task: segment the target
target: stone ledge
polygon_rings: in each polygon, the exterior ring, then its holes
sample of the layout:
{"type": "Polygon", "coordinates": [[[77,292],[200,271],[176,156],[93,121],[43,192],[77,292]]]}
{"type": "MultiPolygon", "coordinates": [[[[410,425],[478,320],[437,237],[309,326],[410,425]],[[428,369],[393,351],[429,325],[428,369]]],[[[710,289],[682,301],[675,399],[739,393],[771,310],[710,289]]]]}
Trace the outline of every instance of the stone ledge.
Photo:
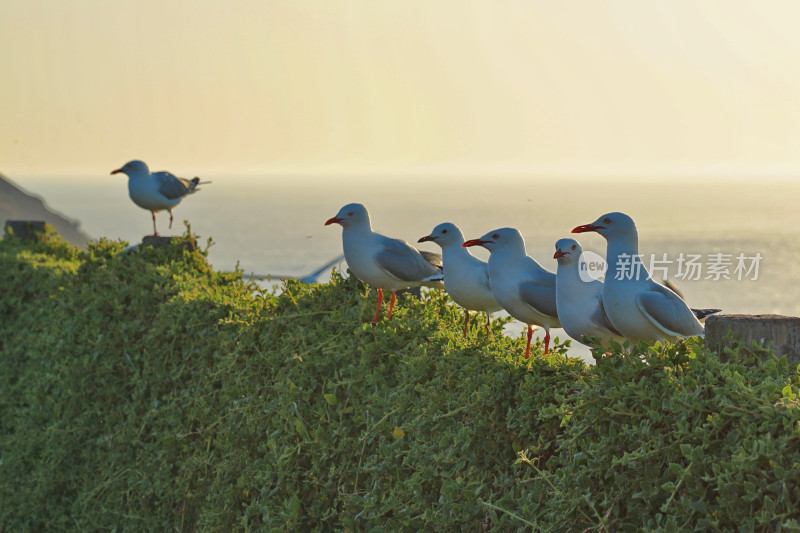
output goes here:
{"type": "Polygon", "coordinates": [[[727,336],[732,331],[734,339],[747,345],[755,341],[760,345],[774,349],[777,356],[785,356],[790,363],[800,363],[800,317],[765,314],[766,315],[717,315],[709,317],[705,323],[705,341],[708,348],[721,353],[725,348],[731,344],[727,336]]]}
{"type": "Polygon", "coordinates": [[[10,235],[21,240],[32,240],[35,236],[46,233],[46,221],[22,220],[7,220],[4,227],[4,231],[6,236],[10,235]]]}
{"type": "Polygon", "coordinates": [[[188,251],[193,252],[197,250],[197,245],[196,240],[192,239],[192,241],[177,241],[182,237],[160,236],[144,236],[141,244],[145,246],[150,246],[154,248],[165,248],[171,246],[175,246],[186,249],[188,251]]]}

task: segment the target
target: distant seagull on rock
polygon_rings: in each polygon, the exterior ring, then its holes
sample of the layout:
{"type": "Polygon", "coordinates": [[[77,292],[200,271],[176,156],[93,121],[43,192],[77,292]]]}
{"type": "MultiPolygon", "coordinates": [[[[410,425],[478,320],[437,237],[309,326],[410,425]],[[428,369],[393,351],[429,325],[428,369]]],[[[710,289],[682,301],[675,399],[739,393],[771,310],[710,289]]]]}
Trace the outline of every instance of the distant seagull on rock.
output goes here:
{"type": "Polygon", "coordinates": [[[170,229],[172,225],[173,217],[172,208],[178,205],[184,197],[198,190],[197,187],[200,183],[200,178],[196,177],[190,180],[183,178],[177,177],[170,173],[165,171],[150,173],[148,166],[141,160],[131,160],[122,167],[111,172],[111,175],[121,173],[128,175],[128,185],[129,195],[135,204],[150,211],[152,216],[154,229],[154,236],[158,236],[155,213],[164,210],[168,211],[170,215],[170,229]]]}
{"type": "Polygon", "coordinates": [[[545,353],[549,352],[550,328],[561,326],[558,318],[556,300],[556,276],[542,267],[526,254],[524,239],[517,229],[511,228],[501,228],[488,233],[479,239],[468,240],[462,246],[467,247],[480,245],[489,250],[491,254],[488,263],[488,269],[492,291],[497,300],[510,315],[528,325],[525,358],[529,358],[530,345],[534,324],[545,328],[545,353]]]}
{"type": "Polygon", "coordinates": [[[491,313],[502,309],[491,291],[487,263],[477,258],[462,246],[464,239],[463,235],[459,228],[451,223],[442,223],[434,228],[430,235],[420,238],[418,242],[434,242],[442,248],[443,271],[445,289],[453,300],[465,310],[464,336],[466,336],[469,322],[469,310],[487,313],[487,333],[491,313]]]}
{"type": "Polygon", "coordinates": [[[608,272],[605,278],[602,291],[602,299],[605,311],[610,321],[619,332],[634,343],[641,341],[652,342],[702,335],[704,330],[694,313],[675,292],[653,281],[642,263],[639,253],[637,228],[631,217],[623,213],[613,212],[599,217],[595,222],[573,228],[572,233],[597,232],[606,239],[608,272]]]}
{"type": "Polygon", "coordinates": [[[336,216],[326,220],[325,225],[337,223],[342,226],[343,253],[349,268],[358,279],[378,289],[378,301],[372,323],[377,323],[383,298],[383,290],[391,290],[390,306],[387,319],[391,319],[396,298],[395,290],[423,286],[442,287],[441,255],[428,252],[420,252],[405,241],[388,237],[372,231],[368,210],[361,204],[354,203],[343,206],[336,216]]]}
{"type": "Polygon", "coordinates": [[[578,341],[588,345],[586,337],[597,337],[604,346],[611,341],[623,343],[625,339],[612,325],[604,312],[602,297],[603,283],[588,276],[588,274],[581,275],[580,267],[583,250],[579,243],[573,239],[564,238],[556,242],[556,250],[554,257],[558,263],[556,282],[556,299],[559,321],[567,334],[578,341]]]}

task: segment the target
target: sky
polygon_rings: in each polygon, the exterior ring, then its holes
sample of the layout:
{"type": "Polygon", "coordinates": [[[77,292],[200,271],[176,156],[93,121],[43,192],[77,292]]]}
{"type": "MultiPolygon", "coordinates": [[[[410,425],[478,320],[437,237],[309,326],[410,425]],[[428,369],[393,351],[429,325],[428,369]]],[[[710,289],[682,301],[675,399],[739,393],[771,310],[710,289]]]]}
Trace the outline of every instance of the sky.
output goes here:
{"type": "Polygon", "coordinates": [[[657,175],[800,174],[800,3],[795,0],[543,0],[357,0],[190,0],[2,0],[0,14],[0,173],[14,175],[106,173],[134,157],[177,173],[328,174],[413,173],[424,175],[574,174],[657,175]]]}

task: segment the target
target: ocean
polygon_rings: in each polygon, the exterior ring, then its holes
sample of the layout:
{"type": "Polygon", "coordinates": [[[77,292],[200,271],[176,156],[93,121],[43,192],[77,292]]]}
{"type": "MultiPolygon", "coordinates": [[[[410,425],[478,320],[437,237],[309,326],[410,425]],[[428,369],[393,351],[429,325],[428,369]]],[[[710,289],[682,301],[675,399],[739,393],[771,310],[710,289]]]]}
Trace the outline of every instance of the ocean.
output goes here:
{"type": "MultiPolygon", "coordinates": [[[[368,207],[375,230],[432,251],[439,251],[434,243],[415,244],[441,222],[455,222],[469,240],[499,227],[517,227],[525,238],[528,254],[548,269],[555,271],[554,242],[566,236],[576,237],[585,249],[605,256],[605,242],[597,233],[570,235],[573,227],[592,222],[605,212],[622,211],[633,217],[637,224],[644,264],[655,267],[653,278],[660,280],[666,275],[678,287],[691,307],[722,308],[724,313],[800,315],[800,302],[796,284],[800,274],[800,215],[798,211],[800,180],[743,178],[551,178],[518,176],[499,178],[400,176],[347,177],[343,176],[307,176],[274,177],[212,175],[201,177],[212,182],[174,208],[175,225],[168,231],[168,214],[156,215],[160,234],[182,234],[187,219],[203,247],[210,236],[209,260],[216,269],[233,270],[237,265],[247,273],[303,276],[341,253],[341,227],[323,225],[345,203],[360,202],[368,207]]],[[[49,207],[81,222],[81,228],[93,238],[105,237],[135,243],[152,231],[151,215],[128,200],[125,176],[10,177],[16,184],[43,198],[49,207]]],[[[473,248],[475,255],[487,259],[487,251],[473,248]]],[[[525,328],[518,323],[508,330],[513,334],[525,328]]],[[[585,358],[589,350],[575,349],[576,354],[585,358]]],[[[552,333],[565,339],[562,329],[552,333]]]]}

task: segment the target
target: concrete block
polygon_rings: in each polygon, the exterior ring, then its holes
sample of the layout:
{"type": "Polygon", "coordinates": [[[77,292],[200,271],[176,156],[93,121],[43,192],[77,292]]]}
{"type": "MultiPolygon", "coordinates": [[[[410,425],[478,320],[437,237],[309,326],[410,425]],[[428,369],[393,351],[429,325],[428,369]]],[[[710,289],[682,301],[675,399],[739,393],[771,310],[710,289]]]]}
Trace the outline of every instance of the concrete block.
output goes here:
{"type": "Polygon", "coordinates": [[[163,248],[171,246],[177,246],[185,249],[191,252],[195,252],[197,249],[197,244],[195,238],[191,241],[179,240],[179,237],[161,236],[145,236],[142,241],[142,245],[149,246],[156,248],[163,248]]]}
{"type": "Polygon", "coordinates": [[[776,315],[716,315],[708,318],[705,323],[705,341],[708,348],[721,353],[725,347],[730,344],[727,335],[732,332],[735,339],[748,345],[753,341],[763,346],[774,349],[778,356],[785,356],[790,363],[800,363],[800,317],[795,317],[776,315]]]}
{"type": "Polygon", "coordinates": [[[45,221],[15,220],[7,220],[4,227],[5,235],[11,235],[16,238],[23,240],[29,240],[34,239],[36,235],[44,234],[46,231],[46,225],[45,221]]]}

